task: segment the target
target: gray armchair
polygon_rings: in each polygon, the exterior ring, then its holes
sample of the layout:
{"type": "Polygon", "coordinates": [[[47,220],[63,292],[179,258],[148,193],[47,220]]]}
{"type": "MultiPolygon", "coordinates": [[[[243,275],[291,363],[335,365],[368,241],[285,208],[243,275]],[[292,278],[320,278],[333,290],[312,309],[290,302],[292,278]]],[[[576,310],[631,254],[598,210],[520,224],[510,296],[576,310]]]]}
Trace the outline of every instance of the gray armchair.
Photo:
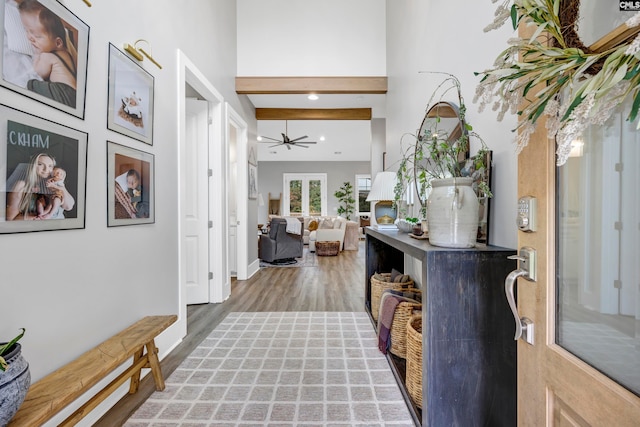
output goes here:
{"type": "Polygon", "coordinates": [[[303,239],[302,235],[291,234],[286,232],[286,219],[282,218],[273,218],[271,221],[269,234],[260,235],[259,250],[259,258],[269,263],[288,262],[303,255],[303,239]]]}

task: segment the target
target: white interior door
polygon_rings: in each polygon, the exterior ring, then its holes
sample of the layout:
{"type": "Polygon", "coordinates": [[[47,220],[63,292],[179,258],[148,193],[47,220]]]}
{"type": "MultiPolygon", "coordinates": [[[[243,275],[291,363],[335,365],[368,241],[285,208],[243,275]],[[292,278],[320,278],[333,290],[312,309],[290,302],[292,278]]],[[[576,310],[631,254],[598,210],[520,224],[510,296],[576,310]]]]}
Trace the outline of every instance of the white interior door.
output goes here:
{"type": "Polygon", "coordinates": [[[228,142],[229,150],[229,168],[230,174],[228,182],[229,191],[228,192],[229,218],[228,232],[229,238],[229,246],[228,257],[229,269],[231,276],[237,277],[238,267],[237,243],[238,219],[238,212],[237,177],[238,173],[237,144],[236,128],[231,126],[229,130],[229,138],[228,142]]]}
{"type": "Polygon", "coordinates": [[[182,52],[178,51],[179,82],[178,87],[178,115],[179,197],[179,277],[180,285],[178,322],[186,329],[186,305],[196,303],[222,303],[225,290],[230,288],[226,259],[227,247],[226,231],[227,217],[227,204],[225,185],[227,161],[223,155],[225,151],[224,99],[192,62],[182,52]],[[188,98],[199,98],[202,103],[186,105],[188,98]],[[204,114],[204,107],[195,107],[204,103],[208,105],[208,114],[204,114]],[[196,145],[192,144],[193,135],[198,135],[196,145]],[[207,129],[206,136],[204,131],[196,133],[195,129],[207,129]],[[204,283],[208,284],[208,290],[199,287],[204,283]]]}
{"type": "Polygon", "coordinates": [[[209,229],[208,198],[208,141],[209,137],[208,126],[208,102],[195,99],[186,99],[186,169],[183,176],[186,181],[184,218],[185,230],[186,270],[187,304],[193,304],[208,303],[210,299],[209,292],[209,248],[208,233],[209,229]]]}
{"type": "MultiPolygon", "coordinates": [[[[248,202],[248,126],[244,119],[226,102],[226,149],[225,158],[227,162],[226,189],[228,210],[227,215],[229,222],[227,237],[228,252],[227,263],[229,270],[234,263],[238,280],[246,280],[248,276],[248,235],[249,231],[248,202]],[[232,229],[234,225],[235,248],[232,252],[231,241],[232,229]],[[235,207],[235,215],[232,214],[235,207]],[[235,225],[232,223],[235,218],[235,225]]],[[[230,291],[230,281],[228,287],[222,291],[228,296],[230,291]]],[[[254,221],[251,226],[253,232],[255,228],[254,221]]]]}

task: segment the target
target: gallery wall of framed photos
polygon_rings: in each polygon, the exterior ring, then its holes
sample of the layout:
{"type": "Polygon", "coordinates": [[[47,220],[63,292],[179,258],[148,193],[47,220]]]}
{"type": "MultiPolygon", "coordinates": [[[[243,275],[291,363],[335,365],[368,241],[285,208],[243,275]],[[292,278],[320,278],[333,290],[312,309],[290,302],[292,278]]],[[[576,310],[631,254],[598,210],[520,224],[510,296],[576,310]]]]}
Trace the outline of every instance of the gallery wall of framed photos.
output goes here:
{"type": "Polygon", "coordinates": [[[154,97],[154,76],[111,42],[101,46],[89,43],[91,29],[78,15],[56,0],[4,0],[0,12],[2,51],[0,58],[0,86],[9,93],[0,101],[0,134],[6,136],[0,140],[0,188],[5,208],[0,214],[0,234],[86,228],[86,215],[99,215],[106,220],[107,227],[155,223],[154,154],[140,149],[153,147],[154,97]],[[106,102],[101,110],[106,121],[107,137],[103,139],[104,132],[88,123],[87,100],[102,88],[106,88],[106,102]],[[96,193],[87,184],[96,185],[95,177],[101,175],[106,179],[106,206],[100,213],[96,209],[86,212],[87,196],[96,193]],[[137,179],[116,180],[120,175],[113,175],[119,155],[138,163],[137,179]],[[101,144],[106,148],[108,161],[99,165],[88,160],[88,152],[101,144]],[[113,216],[123,201],[129,210],[127,219],[113,216]],[[94,63],[108,63],[106,73],[89,68],[94,63]],[[97,56],[104,56],[102,61],[91,60],[97,56]]]}

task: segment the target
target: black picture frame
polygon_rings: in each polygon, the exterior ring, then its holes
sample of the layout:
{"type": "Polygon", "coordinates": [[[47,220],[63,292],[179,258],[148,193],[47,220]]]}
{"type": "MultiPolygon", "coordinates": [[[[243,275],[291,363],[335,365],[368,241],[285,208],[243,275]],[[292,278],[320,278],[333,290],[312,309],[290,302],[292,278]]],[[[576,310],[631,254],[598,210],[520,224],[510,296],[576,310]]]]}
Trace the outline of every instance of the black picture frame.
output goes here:
{"type": "Polygon", "coordinates": [[[112,142],[107,140],[107,210],[108,218],[107,227],[146,224],[151,224],[155,222],[155,162],[153,154],[142,151],[112,142]]]}
{"type": "Polygon", "coordinates": [[[0,85],[6,88],[84,120],[89,46],[89,26],[56,0],[27,0],[22,3],[20,11],[15,0],[5,0],[0,8],[0,18],[4,31],[0,31],[0,41],[2,41],[2,55],[0,55],[0,85]],[[47,22],[52,22],[56,32],[60,34],[51,42],[58,47],[38,54],[27,36],[27,27],[35,25],[33,19],[38,19],[44,12],[48,17],[47,22]],[[34,67],[34,58],[39,58],[38,66],[34,67]]]}
{"type": "Polygon", "coordinates": [[[83,229],[85,225],[85,213],[88,133],[83,132],[0,104],[0,133],[2,137],[0,146],[0,184],[2,201],[5,209],[0,210],[0,234],[40,231],[83,229]],[[63,180],[54,180],[54,173],[59,173],[53,167],[61,168],[65,176],[63,180]]]}
{"type": "Polygon", "coordinates": [[[153,146],[154,93],[154,77],[123,52],[110,43],[109,48],[109,71],[107,128],[111,130],[153,146]]]}

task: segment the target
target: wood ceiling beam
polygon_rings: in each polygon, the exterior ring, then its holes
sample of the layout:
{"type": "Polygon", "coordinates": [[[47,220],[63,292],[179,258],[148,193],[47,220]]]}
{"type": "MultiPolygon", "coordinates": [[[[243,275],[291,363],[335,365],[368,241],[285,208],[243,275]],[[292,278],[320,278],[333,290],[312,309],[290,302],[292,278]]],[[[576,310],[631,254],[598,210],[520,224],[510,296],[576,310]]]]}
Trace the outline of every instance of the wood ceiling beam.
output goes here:
{"type": "Polygon", "coordinates": [[[354,108],[332,109],[310,109],[288,108],[256,108],[256,112],[255,116],[257,120],[372,120],[372,108],[354,108]]]}
{"type": "Polygon", "coordinates": [[[235,77],[236,91],[239,94],[303,94],[307,93],[328,94],[387,94],[387,77],[383,76],[377,77],[365,77],[235,77]]]}

